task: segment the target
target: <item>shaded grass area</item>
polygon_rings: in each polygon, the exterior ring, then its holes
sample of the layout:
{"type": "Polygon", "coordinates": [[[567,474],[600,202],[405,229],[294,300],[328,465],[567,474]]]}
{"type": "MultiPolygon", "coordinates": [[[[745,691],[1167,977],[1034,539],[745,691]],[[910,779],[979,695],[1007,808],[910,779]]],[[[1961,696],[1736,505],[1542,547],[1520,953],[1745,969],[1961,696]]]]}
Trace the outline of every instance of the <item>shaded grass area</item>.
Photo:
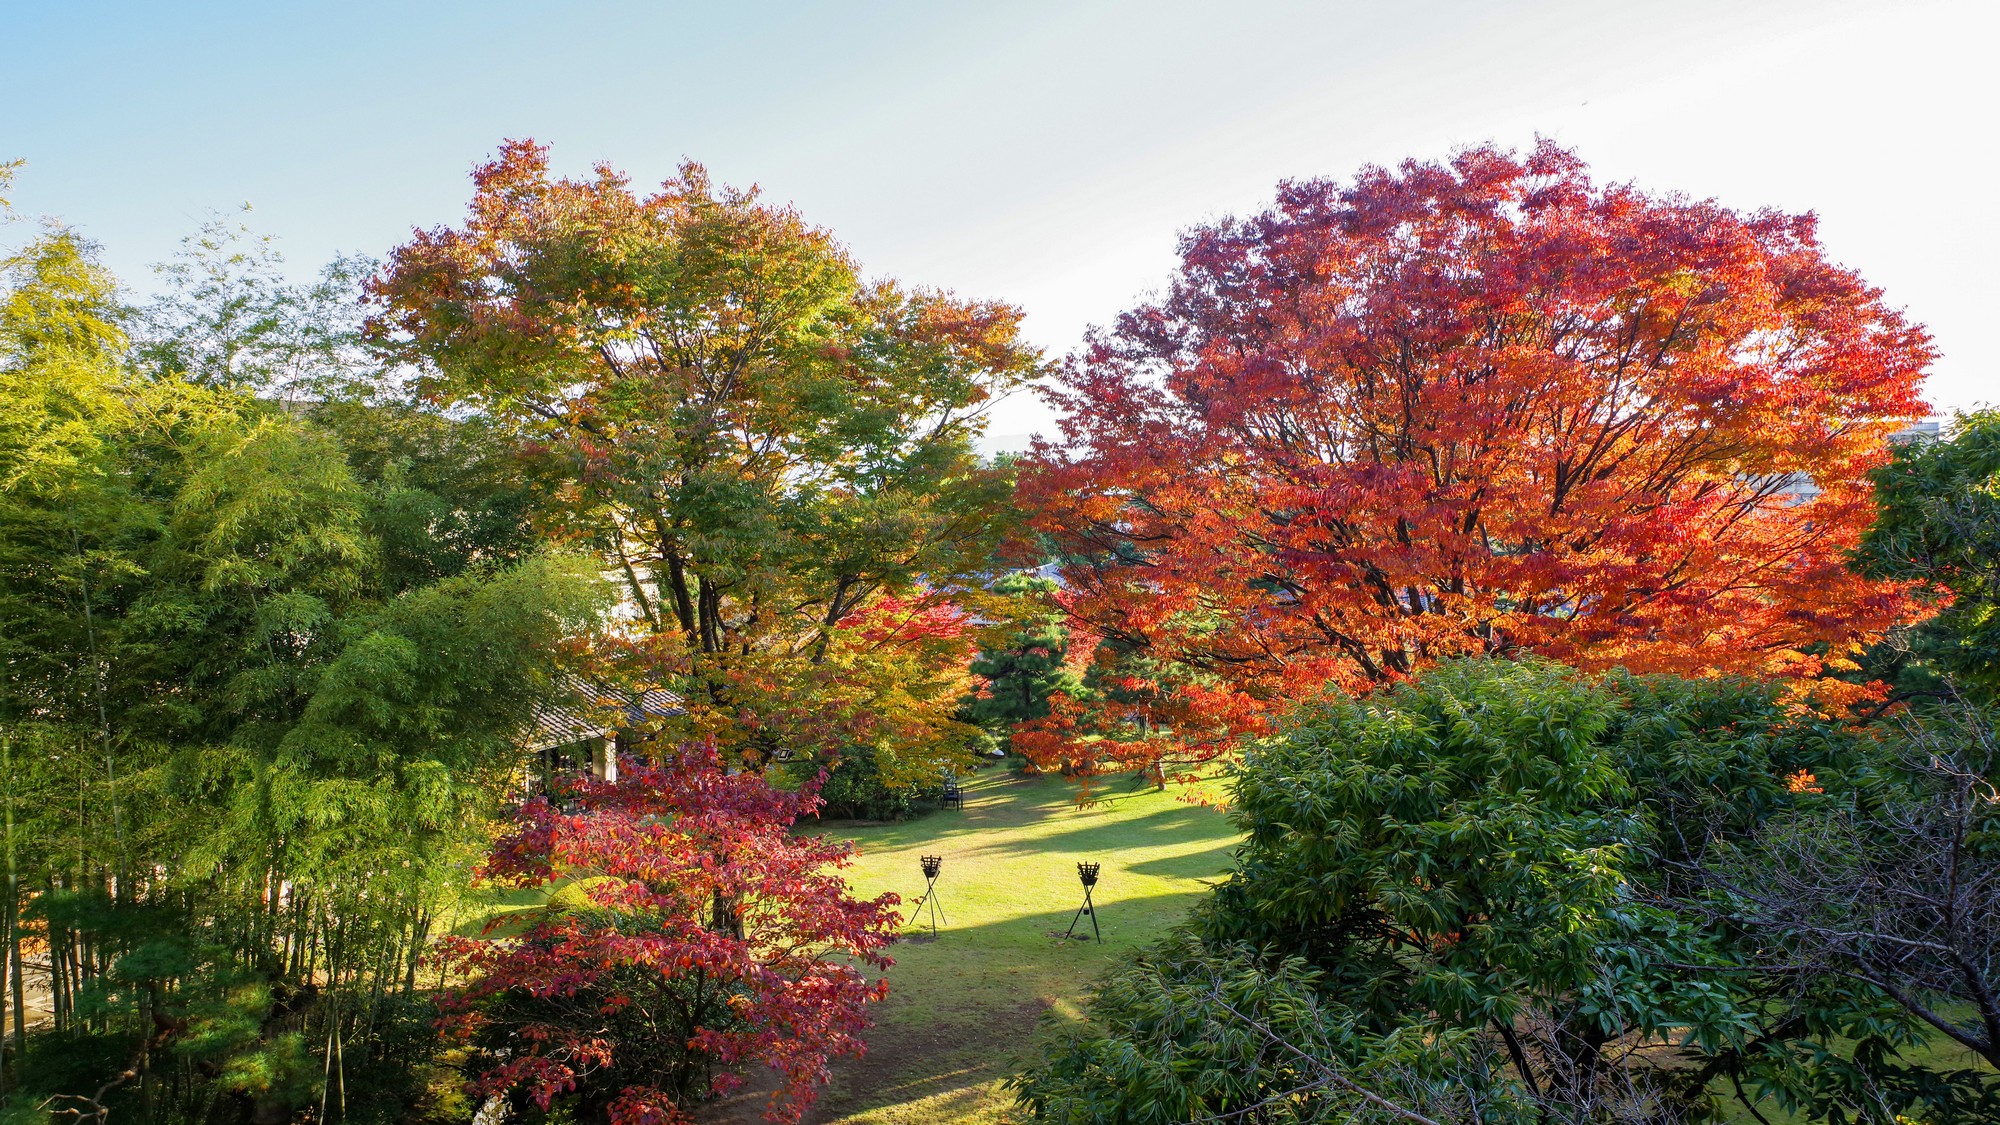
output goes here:
{"type": "MultiPolygon", "coordinates": [[[[1000,1087],[1032,1044],[1043,1011],[1074,1019],[1089,985],[1123,955],[1164,935],[1225,869],[1237,835],[1223,814],[1186,803],[1184,789],[1130,791],[1115,783],[1091,807],[1077,808],[1075,787],[1059,778],[1019,778],[994,769],[967,784],[964,811],[941,811],[895,825],[821,824],[818,831],[855,840],[861,853],[846,875],[858,894],[900,893],[911,917],[925,888],[918,856],[935,853],[944,859],[937,897],[946,919],[932,939],[927,923],[906,925],[907,938],[892,947],[891,997],[878,1008],[867,1058],[841,1061],[810,1120],[825,1125],[961,1125],[1000,1121],[1012,1101],[1000,1087]],[[1059,939],[1083,901],[1075,863],[1087,860],[1103,864],[1096,896],[1103,942],[1059,939]]],[[[757,1121],[762,1098],[751,1092],[711,1108],[703,1118],[717,1122],[757,1121]]],[[[1090,934],[1088,916],[1077,929],[1090,934]]]]}
{"type": "MultiPolygon", "coordinates": [[[[1789,1111],[1780,1106],[1774,1097],[1758,1097],[1754,1091],[1745,1090],[1756,1110],[1754,1115],[1736,1096],[1725,1079],[1719,1079],[1709,1088],[1717,1100],[1721,1121],[1728,1125],[1760,1125],[1759,1116],[1770,1125],[1812,1125],[1817,1119],[1789,1111]]],[[[1927,1032],[1923,1041],[1905,1048],[1897,1055],[1897,1062],[1906,1065],[1920,1065],[1942,1071],[1983,1069],[1983,1063],[1974,1053],[1936,1032],[1927,1032]]],[[[1968,1007],[1946,1007],[1944,1013],[1948,1018],[1963,1019],[1971,1017],[1972,1009],[1968,1007]]],[[[1850,1040],[1836,1040],[1832,1045],[1835,1050],[1848,1051],[1855,1045],[1850,1040]]]]}

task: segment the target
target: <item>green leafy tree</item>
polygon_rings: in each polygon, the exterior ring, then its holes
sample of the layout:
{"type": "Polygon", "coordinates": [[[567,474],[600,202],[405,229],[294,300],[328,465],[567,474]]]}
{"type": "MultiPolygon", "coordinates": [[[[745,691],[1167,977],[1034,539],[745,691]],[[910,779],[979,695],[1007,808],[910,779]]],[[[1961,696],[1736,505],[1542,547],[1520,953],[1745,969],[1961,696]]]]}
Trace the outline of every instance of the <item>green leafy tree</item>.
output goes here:
{"type": "Polygon", "coordinates": [[[964,716],[1001,740],[1008,737],[1017,725],[1049,715],[1049,698],[1058,693],[1081,697],[1085,689],[1080,679],[1067,665],[1069,638],[1063,614],[1047,605],[1058,586],[1052,579],[1019,573],[1002,576],[990,589],[1005,600],[1010,619],[992,631],[998,635],[984,643],[969,668],[983,683],[982,688],[964,702],[964,716]]]}
{"type": "Polygon", "coordinates": [[[1035,374],[1038,355],[1018,339],[1018,310],[863,279],[843,247],[791,210],[715,184],[694,164],[647,196],[606,167],[584,180],[552,177],[544,148],[515,141],[475,174],[475,194],[464,226],[425,232],[396,251],[373,286],[375,336],[422,370],[420,391],[458,411],[482,413],[561,469],[567,533],[599,547],[626,576],[629,596],[652,631],[643,655],[688,699],[684,733],[720,737],[745,760],[762,761],[783,752],[834,754],[859,741],[897,750],[898,778],[921,779],[960,759],[973,732],[953,720],[967,655],[963,638],[896,624],[934,609],[983,571],[1012,518],[1010,471],[981,464],[973,449],[989,403],[1035,374]]]}
{"type": "MultiPolygon", "coordinates": [[[[86,243],[58,227],[5,258],[0,310],[0,738],[5,749],[8,991],[21,996],[21,943],[45,949],[52,1028],[26,1042],[15,1103],[156,1119],[288,1120],[334,1089],[402,1091],[375,1104],[357,1093],[356,1114],[405,1119],[410,1029],[427,1025],[415,997],[418,965],[516,778],[518,735],[556,692],[575,640],[596,631],[604,605],[595,562],[525,548],[516,536],[468,532],[459,548],[406,557],[417,542],[391,473],[329,428],[236,389],[129,363],[116,287],[86,243]]],[[[472,510],[482,498],[452,495],[460,476],[434,471],[424,479],[441,512],[472,510]]]]}
{"type": "Polygon", "coordinates": [[[2000,689],[2000,412],[1989,409],[1958,415],[1946,439],[1919,438],[1897,445],[1891,460],[1872,474],[1879,515],[1855,554],[1855,564],[1865,575],[1914,582],[1932,601],[1936,615],[1903,635],[1904,644],[1877,651],[1876,672],[1895,676],[1903,697],[1939,694],[1943,678],[1991,700],[2000,689]]]}
{"type": "Polygon", "coordinates": [[[1853,1065],[1826,1065],[1792,1045],[1790,1068],[1812,1080],[1786,1100],[1813,1116],[1840,1112],[1843,1102],[1896,1106],[1915,1097],[1929,1104],[1926,1119],[1984,1121],[2000,1112],[2000,815],[1994,783],[2000,768],[2000,728],[1992,711],[1953,701],[1901,714],[1877,739],[1884,752],[1881,776],[1871,779],[1830,772],[1794,774],[1788,786],[1807,795],[1742,833],[1719,833],[1701,849],[1689,911],[1742,931],[1742,959],[1794,993],[1852,991],[1856,981],[1916,1019],[1932,1039],[1966,1052],[1973,1068],[1900,1066],[1882,1041],[1860,1043],[1853,1065]]]}
{"type": "Polygon", "coordinates": [[[1208,947],[1183,931],[1105,979],[1091,998],[1088,1021],[1058,1030],[1046,1065],[1011,1080],[1018,1099],[1040,1120],[1068,1122],[1144,1121],[1185,1122],[1255,1121],[1267,1125],[1388,1125],[1432,1125],[1529,1119],[1532,1111],[1509,1090],[1501,1075],[1504,1063],[1467,1034],[1427,1035],[1409,1027],[1384,1031],[1327,993],[1321,973],[1297,956],[1268,958],[1245,946],[1208,947]]]}
{"type": "Polygon", "coordinates": [[[175,256],[155,268],[163,287],[160,294],[141,308],[136,360],[157,377],[185,380],[208,386],[242,388],[279,398],[318,398],[371,366],[360,341],[360,306],[355,299],[360,282],[376,265],[364,256],[342,256],[327,264],[310,284],[291,281],[274,239],[218,215],[182,241],[175,256]]]}
{"type": "Polygon", "coordinates": [[[335,434],[357,480],[370,494],[366,516],[367,532],[381,542],[382,583],[390,590],[410,589],[476,568],[512,565],[548,547],[549,499],[561,486],[535,460],[521,457],[512,441],[483,416],[455,417],[398,393],[356,393],[352,389],[316,403],[309,414],[314,425],[335,434]]]}

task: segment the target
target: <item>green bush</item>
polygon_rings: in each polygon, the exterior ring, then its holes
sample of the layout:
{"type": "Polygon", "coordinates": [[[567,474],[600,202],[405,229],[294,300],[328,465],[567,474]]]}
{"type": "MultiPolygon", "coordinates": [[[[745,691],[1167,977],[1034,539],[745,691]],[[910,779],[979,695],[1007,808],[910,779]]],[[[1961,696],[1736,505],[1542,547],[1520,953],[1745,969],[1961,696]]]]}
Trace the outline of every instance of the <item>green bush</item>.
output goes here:
{"type": "Polygon", "coordinates": [[[821,816],[838,819],[899,820],[936,808],[942,797],[942,783],[893,786],[886,783],[879,767],[876,750],[867,746],[849,747],[828,772],[819,792],[825,803],[821,816]]]}
{"type": "Polygon", "coordinates": [[[1833,972],[1807,976],[1766,965],[1760,948],[1704,898],[1696,863],[1707,839],[1751,839],[1764,825],[1830,805],[1866,806],[1897,783],[1882,746],[1868,734],[1788,713],[1765,687],[1736,682],[1583,674],[1541,661],[1465,660],[1360,699],[1336,695],[1306,702],[1233,770],[1234,814],[1245,835],[1232,872],[1192,914],[1186,933],[1117,972],[1090,1005],[1083,1028],[1058,1038],[1016,1088],[1040,1119],[1073,1123],[1187,1120],[1189,1114],[1301,1123],[1395,1114],[1355,1092],[1360,1089],[1451,1122],[1648,1122],[1709,1117],[1717,1087],[1769,1094],[1817,1119],[1870,1120],[1884,1105],[1937,1121],[1981,1119],[1951,1108],[1975,1104],[1981,1082],[1918,1072],[1895,1057],[1922,1038],[1914,1018],[1882,993],[1833,972]],[[1445,1073],[1482,1108],[1445,1098],[1427,1076],[1445,1073]],[[1252,1020],[1211,1009],[1231,995],[1266,1012],[1252,1020]],[[1629,1065],[1643,1043],[1648,1064],[1629,1065]]]}

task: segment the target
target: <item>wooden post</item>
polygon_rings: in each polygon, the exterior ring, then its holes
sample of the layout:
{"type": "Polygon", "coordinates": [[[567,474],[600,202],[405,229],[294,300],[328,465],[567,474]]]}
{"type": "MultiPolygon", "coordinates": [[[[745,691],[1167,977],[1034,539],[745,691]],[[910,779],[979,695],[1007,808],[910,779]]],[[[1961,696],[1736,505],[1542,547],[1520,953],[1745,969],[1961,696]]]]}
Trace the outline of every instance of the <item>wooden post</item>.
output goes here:
{"type": "Polygon", "coordinates": [[[592,773],[595,778],[606,783],[616,783],[618,779],[618,734],[609,732],[593,750],[592,773]]]}

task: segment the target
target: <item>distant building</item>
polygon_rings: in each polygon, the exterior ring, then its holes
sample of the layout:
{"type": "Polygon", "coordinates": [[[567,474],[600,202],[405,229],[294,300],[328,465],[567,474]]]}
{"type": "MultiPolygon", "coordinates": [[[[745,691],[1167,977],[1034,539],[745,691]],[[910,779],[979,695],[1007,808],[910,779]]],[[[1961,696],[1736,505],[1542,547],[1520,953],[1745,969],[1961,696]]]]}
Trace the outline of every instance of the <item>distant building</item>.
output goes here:
{"type": "Polygon", "coordinates": [[[659,720],[684,713],[683,700],[673,692],[656,688],[637,694],[571,676],[563,679],[564,699],[539,710],[522,746],[527,756],[527,786],[532,790],[546,788],[553,779],[588,775],[600,781],[617,782],[619,756],[654,737],[651,727],[659,720]]]}
{"type": "MultiPolygon", "coordinates": [[[[1780,483],[1782,491],[1791,497],[1789,504],[1794,505],[1805,503],[1817,497],[1822,491],[1808,474],[1801,472],[1784,475],[1780,483]]],[[[1897,430],[1888,436],[1887,441],[1893,445],[1937,439],[1942,431],[1938,420],[1925,420],[1897,430]]]]}
{"type": "Polygon", "coordinates": [[[1891,443],[1901,444],[1919,440],[1932,440],[1941,437],[1941,423],[1937,420],[1925,420],[1911,425],[1890,435],[1888,439],[1891,443]]]}

